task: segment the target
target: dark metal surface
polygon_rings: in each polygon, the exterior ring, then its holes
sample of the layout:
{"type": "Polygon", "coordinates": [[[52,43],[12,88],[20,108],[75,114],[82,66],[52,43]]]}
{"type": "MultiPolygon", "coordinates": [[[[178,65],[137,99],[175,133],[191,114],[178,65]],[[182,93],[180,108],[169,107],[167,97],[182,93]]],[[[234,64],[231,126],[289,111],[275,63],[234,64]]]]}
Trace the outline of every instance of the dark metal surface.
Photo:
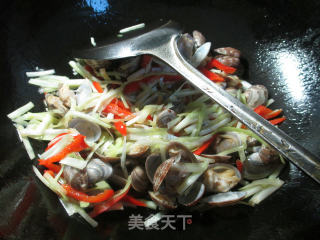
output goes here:
{"type": "Polygon", "coordinates": [[[315,182],[291,165],[286,168],[281,177],[287,184],[256,208],[241,206],[215,209],[201,214],[193,213],[193,222],[184,230],[128,231],[128,216],[133,213],[148,216],[150,212],[138,209],[107,214],[98,218],[100,224],[97,229],[92,229],[77,218],[68,218],[54,195],[35,179],[31,171],[31,162],[20,143],[13,127],[6,117],[7,113],[31,100],[39,105],[36,110],[42,110],[41,96],[35,87],[28,85],[24,72],[32,70],[37,66],[44,68],[55,68],[59,74],[72,74],[66,62],[71,58],[71,49],[78,48],[88,41],[90,36],[100,39],[118,29],[141,22],[164,18],[171,18],[183,24],[188,30],[199,29],[212,41],[214,47],[231,46],[241,49],[246,69],[244,77],[253,82],[265,84],[276,101],[273,108],[282,107],[288,120],[280,127],[314,154],[320,156],[320,94],[320,13],[318,1],[262,1],[182,1],[76,1],[72,2],[58,1],[18,1],[1,2],[0,58],[1,74],[1,122],[0,199],[2,209],[0,213],[0,236],[6,239],[113,239],[143,238],[214,239],[318,239],[320,231],[320,188],[315,182]]]}

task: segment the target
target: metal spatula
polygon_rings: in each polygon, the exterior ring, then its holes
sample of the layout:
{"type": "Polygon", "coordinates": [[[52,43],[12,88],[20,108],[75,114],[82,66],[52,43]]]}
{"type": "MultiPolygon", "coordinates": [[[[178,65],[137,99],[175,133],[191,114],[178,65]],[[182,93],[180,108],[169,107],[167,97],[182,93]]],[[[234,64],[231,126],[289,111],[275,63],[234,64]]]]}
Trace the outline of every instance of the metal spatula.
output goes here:
{"type": "Polygon", "coordinates": [[[164,61],[194,85],[237,118],[250,129],[259,136],[276,149],[285,157],[296,165],[320,184],[320,159],[299,145],[296,141],[261,117],[207,78],[187,62],[180,53],[177,46],[177,41],[181,36],[182,30],[178,24],[172,21],[170,21],[165,24],[151,30],[145,28],[144,32],[137,31],[138,35],[132,36],[128,39],[120,41],[116,41],[111,43],[90,49],[74,52],[74,56],[78,58],[102,60],[103,59],[115,59],[131,57],[145,54],[149,54],[155,56],[164,61]]]}

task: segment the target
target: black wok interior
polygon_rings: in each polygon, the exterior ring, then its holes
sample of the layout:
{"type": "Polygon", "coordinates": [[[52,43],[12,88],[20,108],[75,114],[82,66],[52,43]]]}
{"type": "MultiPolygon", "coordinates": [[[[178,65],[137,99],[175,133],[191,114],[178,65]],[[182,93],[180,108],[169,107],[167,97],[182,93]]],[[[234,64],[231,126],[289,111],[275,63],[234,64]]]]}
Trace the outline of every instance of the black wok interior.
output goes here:
{"type": "MultiPolygon", "coordinates": [[[[36,103],[35,111],[40,111],[44,109],[42,102],[43,96],[38,93],[37,87],[28,85],[25,71],[34,71],[36,66],[46,69],[54,68],[58,74],[73,76],[67,62],[72,58],[71,51],[89,43],[91,35],[100,41],[122,28],[143,22],[148,22],[161,19],[172,19],[182,24],[186,31],[199,30],[211,41],[214,47],[232,46],[241,50],[245,69],[243,77],[251,82],[263,84],[268,87],[271,97],[275,99],[274,108],[282,108],[287,119],[280,127],[315,155],[320,156],[320,2],[316,0],[251,0],[245,1],[231,0],[227,1],[213,0],[194,1],[188,0],[179,1],[161,0],[156,1],[104,0],[57,1],[15,0],[1,2],[0,53],[1,81],[1,117],[0,132],[1,138],[0,181],[0,239],[135,239],[140,238],[167,239],[319,239],[320,229],[320,186],[290,163],[280,176],[286,182],[283,187],[255,208],[243,205],[213,209],[204,213],[189,212],[183,209],[173,214],[192,214],[192,223],[183,231],[178,221],[176,230],[128,230],[128,221],[131,214],[147,216],[152,212],[140,208],[108,213],[98,217],[99,226],[94,230],[78,217],[68,217],[54,194],[35,178],[31,168],[32,164],[19,140],[14,127],[5,115],[30,101],[36,103]]],[[[44,145],[33,142],[36,150],[42,151],[44,145]]]]}

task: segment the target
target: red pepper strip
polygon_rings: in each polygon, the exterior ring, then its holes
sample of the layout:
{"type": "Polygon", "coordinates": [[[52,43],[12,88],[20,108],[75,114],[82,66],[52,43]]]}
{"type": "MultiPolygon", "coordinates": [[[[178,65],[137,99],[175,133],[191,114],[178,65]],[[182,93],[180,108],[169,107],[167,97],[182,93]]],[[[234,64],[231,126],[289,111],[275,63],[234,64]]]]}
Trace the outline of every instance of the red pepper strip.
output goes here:
{"type": "Polygon", "coordinates": [[[199,69],[204,75],[212,81],[215,82],[223,82],[226,80],[223,77],[206,69],[206,68],[203,67],[199,69]]]}
{"type": "Polygon", "coordinates": [[[58,135],[49,142],[47,148],[44,150],[46,151],[50,149],[52,147],[58,142],[61,140],[63,135],[70,134],[68,133],[62,133],[58,135]]]}
{"type": "Polygon", "coordinates": [[[121,121],[116,121],[118,122],[114,122],[114,125],[117,131],[118,131],[122,134],[120,135],[126,136],[127,134],[127,129],[125,124],[121,121]]]}
{"type": "Polygon", "coordinates": [[[267,120],[277,117],[280,113],[281,115],[282,109],[278,109],[276,110],[275,110],[270,113],[263,116],[266,120],[267,120]]]}
{"type": "Polygon", "coordinates": [[[258,114],[263,117],[263,116],[272,112],[272,110],[262,105],[260,105],[253,110],[258,114]]]}
{"type": "Polygon", "coordinates": [[[112,198],[106,201],[96,205],[93,210],[89,215],[92,217],[95,217],[100,214],[106,211],[107,211],[115,204],[125,197],[129,191],[131,186],[131,178],[129,175],[129,177],[126,184],[124,188],[116,193],[112,198]]]}
{"type": "Polygon", "coordinates": [[[228,74],[233,74],[236,70],[237,69],[229,66],[227,66],[223,64],[217,60],[216,59],[212,59],[206,66],[207,70],[208,69],[216,68],[223,71],[228,74]]]}
{"type": "Polygon", "coordinates": [[[270,123],[274,125],[275,125],[279,124],[285,120],[287,119],[284,117],[280,117],[282,118],[278,118],[271,120],[269,120],[270,123]]]}
{"type": "Polygon", "coordinates": [[[128,94],[139,91],[142,83],[149,83],[155,80],[159,80],[162,76],[164,80],[162,81],[167,82],[178,81],[182,79],[183,79],[183,77],[179,75],[153,75],[144,78],[138,81],[132,82],[126,85],[124,89],[124,93],[128,94]]]}
{"type": "Polygon", "coordinates": [[[109,104],[108,104],[102,112],[105,113],[112,113],[116,116],[121,117],[119,118],[124,118],[129,116],[132,115],[132,112],[124,108],[119,107],[117,104],[111,103],[109,104]]]}
{"type": "Polygon", "coordinates": [[[120,202],[118,202],[116,203],[109,208],[109,211],[119,210],[123,210],[124,208],[123,204],[120,202]]]}
{"type": "Polygon", "coordinates": [[[152,56],[150,55],[143,55],[141,59],[141,61],[140,65],[142,68],[146,68],[152,59],[152,56]]]}
{"type": "Polygon", "coordinates": [[[48,164],[56,162],[58,162],[64,158],[69,154],[73,152],[79,152],[88,147],[88,145],[84,142],[85,136],[79,134],[73,137],[73,141],[68,145],[61,151],[55,155],[47,159],[39,159],[39,164],[42,165],[48,164]]]}
{"type": "Polygon", "coordinates": [[[99,82],[92,81],[92,83],[95,88],[98,92],[99,93],[103,93],[103,90],[99,82]]]}
{"type": "Polygon", "coordinates": [[[71,187],[71,186],[67,184],[63,184],[62,186],[66,191],[67,192],[67,196],[71,197],[79,201],[83,201],[91,203],[96,203],[105,201],[109,199],[114,195],[114,191],[111,189],[107,189],[103,192],[93,196],[88,195],[71,187]]]}
{"type": "Polygon", "coordinates": [[[240,173],[241,171],[242,173],[243,168],[243,164],[239,159],[237,160],[236,161],[236,166],[240,173]]]}
{"type": "Polygon", "coordinates": [[[53,163],[42,163],[44,164],[39,164],[45,166],[46,168],[53,172],[57,174],[61,170],[61,166],[57,165],[53,163]]]}
{"type": "Polygon", "coordinates": [[[136,206],[147,207],[146,203],[135,198],[129,195],[126,195],[123,199],[124,202],[127,202],[132,204],[136,206]]]}
{"type": "Polygon", "coordinates": [[[127,110],[130,111],[130,108],[125,107],[124,103],[119,99],[118,98],[114,98],[110,103],[118,105],[119,107],[127,110]]]}
{"type": "Polygon", "coordinates": [[[130,83],[125,86],[124,91],[125,94],[129,94],[140,90],[141,86],[141,83],[147,83],[151,82],[156,79],[158,79],[162,76],[149,76],[147,77],[146,77],[138,81],[132,82],[130,83]]]}
{"type": "Polygon", "coordinates": [[[202,153],[203,152],[207,149],[214,140],[216,137],[216,135],[213,135],[211,138],[198,148],[198,149],[193,152],[195,155],[201,155],[202,153]]]}

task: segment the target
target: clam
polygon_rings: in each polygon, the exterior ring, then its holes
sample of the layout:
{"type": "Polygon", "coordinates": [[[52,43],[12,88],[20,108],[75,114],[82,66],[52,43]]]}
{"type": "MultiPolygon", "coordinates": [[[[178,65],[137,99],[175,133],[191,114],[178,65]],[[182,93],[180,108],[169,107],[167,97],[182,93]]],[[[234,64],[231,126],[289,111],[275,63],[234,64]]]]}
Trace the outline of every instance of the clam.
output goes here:
{"type": "Polygon", "coordinates": [[[114,173],[109,177],[108,181],[109,181],[117,186],[121,187],[122,188],[126,185],[127,181],[127,179],[118,175],[119,174],[114,173]]]}
{"type": "Polygon", "coordinates": [[[211,205],[211,206],[215,206],[220,207],[234,204],[239,201],[245,198],[246,194],[245,192],[241,192],[237,191],[238,192],[233,192],[229,191],[229,192],[215,194],[204,198],[203,197],[202,202],[205,202],[211,205]]]}
{"type": "Polygon", "coordinates": [[[169,156],[176,156],[180,155],[179,161],[182,162],[190,162],[190,163],[194,162],[198,162],[196,158],[192,152],[185,146],[182,144],[178,142],[170,142],[168,146],[167,145],[167,150],[166,150],[169,156]]]}
{"type": "Polygon", "coordinates": [[[171,142],[166,149],[168,159],[161,163],[161,159],[160,155],[151,155],[147,158],[146,163],[146,172],[149,178],[152,178],[153,188],[154,192],[158,191],[162,193],[167,193],[173,195],[177,193],[176,188],[181,184],[184,179],[190,175],[190,172],[183,171],[183,168],[175,167],[174,168],[175,164],[182,163],[190,163],[197,162],[197,160],[192,152],[189,151],[183,144],[176,142],[171,142]],[[155,171],[156,165],[157,167],[155,171]]]}
{"type": "Polygon", "coordinates": [[[133,144],[130,148],[128,153],[126,154],[130,157],[135,158],[141,157],[147,153],[150,147],[148,145],[138,144],[133,144]]]}
{"type": "Polygon", "coordinates": [[[105,156],[102,154],[96,151],[94,154],[94,156],[100,159],[104,162],[109,162],[113,163],[114,162],[118,162],[120,159],[120,157],[115,157],[105,156]]]}
{"type": "Polygon", "coordinates": [[[65,106],[70,107],[71,107],[71,103],[72,99],[75,99],[75,95],[73,91],[68,88],[70,87],[66,84],[64,84],[59,88],[58,93],[58,95],[59,97],[62,101],[65,106]]]}
{"type": "Polygon", "coordinates": [[[153,183],[153,179],[156,171],[158,167],[162,162],[160,154],[159,154],[153,153],[155,154],[150,154],[147,158],[145,162],[145,167],[147,176],[151,183],[153,183]]]}
{"type": "Polygon", "coordinates": [[[177,43],[180,54],[188,61],[190,60],[194,52],[194,45],[195,43],[191,35],[187,33],[185,33],[179,38],[177,43]]]}
{"type": "Polygon", "coordinates": [[[169,109],[165,109],[158,114],[156,123],[158,127],[163,128],[167,128],[167,124],[172,120],[176,118],[177,116],[174,110],[169,109]]]}
{"type": "Polygon", "coordinates": [[[162,194],[158,192],[153,192],[149,191],[149,194],[152,200],[158,205],[162,207],[172,209],[177,208],[177,205],[174,197],[171,197],[165,194],[162,194]]]}
{"type": "Polygon", "coordinates": [[[239,146],[242,144],[242,141],[240,137],[237,133],[229,132],[225,134],[219,136],[219,139],[214,143],[213,148],[217,154],[218,153],[219,153],[229,149],[232,148],[239,146]]]}
{"type": "Polygon", "coordinates": [[[62,101],[61,101],[59,97],[53,95],[48,93],[48,94],[45,95],[45,100],[47,104],[47,106],[51,109],[58,109],[61,114],[65,114],[68,110],[64,105],[62,101]]]}
{"type": "Polygon", "coordinates": [[[89,184],[95,183],[106,179],[110,177],[112,175],[113,169],[111,165],[107,163],[105,163],[99,159],[97,158],[93,158],[88,164],[86,168],[89,184]]]}
{"type": "Polygon", "coordinates": [[[195,29],[192,33],[195,44],[195,45],[197,48],[204,44],[206,42],[206,38],[204,37],[202,33],[196,30],[195,29]]]}
{"type": "Polygon", "coordinates": [[[211,42],[206,42],[198,48],[197,48],[195,52],[191,58],[191,63],[194,67],[198,67],[202,61],[206,58],[211,48],[211,42]]]}
{"type": "Polygon", "coordinates": [[[255,152],[248,156],[248,158],[244,161],[243,166],[243,175],[245,179],[252,180],[264,178],[271,174],[281,163],[279,157],[278,153],[274,150],[268,147],[261,147],[259,151],[255,152]]]}
{"type": "Polygon", "coordinates": [[[186,170],[185,172],[183,167],[178,167],[177,165],[185,163],[194,163],[198,162],[196,158],[192,152],[186,147],[182,144],[177,142],[171,142],[167,147],[167,155],[170,155],[168,156],[174,159],[174,160],[169,169],[163,181],[161,192],[164,192],[172,194],[176,194],[177,192],[177,187],[181,185],[181,184],[191,173],[187,171],[186,170]]]}
{"type": "Polygon", "coordinates": [[[83,103],[91,96],[92,92],[92,90],[90,84],[88,82],[84,82],[84,83],[80,85],[76,91],[76,99],[77,105],[81,105],[83,103]]]}
{"type": "Polygon", "coordinates": [[[84,170],[80,171],[79,169],[71,167],[72,166],[65,165],[64,168],[63,173],[63,177],[66,181],[69,184],[74,188],[80,190],[86,190],[89,186],[89,182],[87,174],[88,173],[84,170]]]}
{"type": "Polygon", "coordinates": [[[220,54],[234,57],[239,58],[241,54],[239,50],[231,47],[224,47],[220,48],[214,49],[214,51],[220,54]]]}
{"type": "Polygon", "coordinates": [[[201,199],[204,194],[205,190],[205,188],[204,184],[199,182],[195,182],[190,188],[191,189],[187,189],[186,193],[183,194],[178,197],[178,202],[183,205],[187,206],[191,206],[195,204],[201,199]]]}
{"type": "Polygon", "coordinates": [[[214,57],[216,59],[223,64],[227,66],[236,67],[239,65],[240,61],[241,60],[237,57],[228,56],[222,55],[218,55],[214,57]]]}
{"type": "Polygon", "coordinates": [[[227,192],[232,188],[238,184],[241,179],[241,175],[238,169],[233,166],[229,164],[218,163],[212,165],[207,169],[203,175],[203,182],[206,188],[206,191],[211,192],[227,192]]]}
{"type": "Polygon", "coordinates": [[[262,105],[266,103],[268,99],[268,91],[265,86],[261,85],[253,85],[245,91],[244,94],[246,98],[247,104],[249,107],[253,109],[260,105],[262,105]]]}
{"type": "Polygon", "coordinates": [[[132,183],[131,183],[133,188],[138,192],[144,192],[147,190],[149,183],[148,178],[145,172],[145,171],[142,167],[138,166],[136,166],[133,170],[131,174],[132,179],[132,183]]]}
{"type": "Polygon", "coordinates": [[[85,169],[81,170],[65,165],[63,172],[63,176],[67,183],[68,183],[74,188],[80,190],[85,190],[93,185],[98,182],[104,180],[108,178],[112,175],[113,169],[111,165],[103,162],[99,159],[92,159],[88,164],[85,169]]]}
{"type": "Polygon", "coordinates": [[[80,118],[75,118],[70,121],[68,125],[69,128],[74,128],[81,134],[85,136],[86,136],[86,140],[90,142],[94,142],[98,140],[100,138],[101,134],[101,127],[96,124],[80,118]]]}

